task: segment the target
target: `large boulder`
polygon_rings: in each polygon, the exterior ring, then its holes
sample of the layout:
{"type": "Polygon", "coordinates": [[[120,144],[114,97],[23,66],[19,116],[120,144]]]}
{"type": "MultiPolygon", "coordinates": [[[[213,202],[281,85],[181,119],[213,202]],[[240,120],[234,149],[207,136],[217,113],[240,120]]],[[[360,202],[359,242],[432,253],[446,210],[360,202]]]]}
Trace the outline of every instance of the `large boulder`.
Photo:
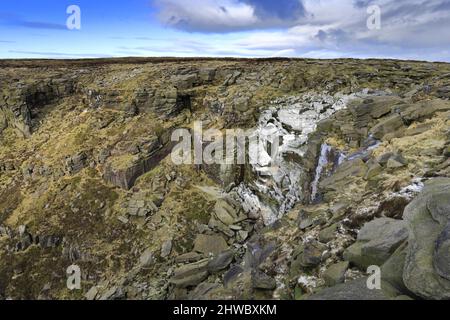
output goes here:
{"type": "Polygon", "coordinates": [[[220,253],[228,250],[228,245],[224,238],[220,235],[205,235],[201,234],[196,237],[194,244],[194,251],[206,254],[212,254],[216,256],[220,253]]]}
{"type": "Polygon", "coordinates": [[[190,89],[194,87],[198,81],[198,75],[195,73],[190,73],[192,74],[176,75],[171,78],[173,85],[179,90],[185,90],[190,89]]]}
{"type": "Polygon", "coordinates": [[[275,279],[260,271],[256,271],[252,273],[252,286],[254,289],[267,290],[274,290],[276,287],[276,283],[275,279]]]}
{"type": "Polygon", "coordinates": [[[408,230],[404,221],[387,218],[380,218],[367,223],[360,231],[358,235],[357,242],[348,248],[344,253],[344,258],[348,261],[361,268],[365,269],[370,266],[373,265],[381,266],[408,237],[408,230]]]}
{"type": "Polygon", "coordinates": [[[409,122],[416,121],[420,121],[431,118],[435,114],[439,112],[445,112],[450,110],[450,102],[445,100],[437,99],[431,100],[421,101],[411,105],[408,108],[401,112],[402,120],[409,122]]]}
{"type": "Polygon", "coordinates": [[[427,183],[422,193],[407,206],[404,213],[404,217],[408,224],[409,232],[409,237],[408,241],[409,245],[404,268],[403,279],[407,288],[415,294],[426,299],[450,299],[450,182],[450,178],[437,178],[427,183]]]}
{"type": "Polygon", "coordinates": [[[382,290],[374,289],[372,290],[368,288],[367,283],[367,278],[363,278],[354,280],[328,288],[324,289],[318,293],[313,295],[308,298],[308,300],[351,300],[349,301],[358,300],[389,300],[389,297],[385,295],[382,290]]]}
{"type": "Polygon", "coordinates": [[[378,119],[390,113],[395,105],[402,103],[402,99],[396,96],[381,96],[377,97],[375,96],[365,100],[361,103],[357,103],[349,106],[351,112],[355,119],[355,123],[357,128],[369,127],[367,126],[376,119],[378,119]]]}
{"type": "Polygon", "coordinates": [[[319,185],[321,190],[328,191],[339,191],[341,190],[351,183],[353,178],[361,178],[365,176],[367,172],[367,165],[360,159],[353,160],[347,161],[340,165],[334,174],[322,180],[319,185]]]}
{"type": "Polygon", "coordinates": [[[342,262],[340,262],[332,265],[324,272],[323,276],[322,276],[327,286],[333,286],[340,283],[343,283],[345,279],[345,274],[349,267],[349,263],[346,261],[342,262]]]}
{"type": "Polygon", "coordinates": [[[381,269],[382,288],[386,291],[390,291],[392,296],[397,296],[406,294],[408,296],[412,294],[406,287],[403,280],[403,273],[406,257],[408,244],[405,241],[383,265],[381,269]]]}
{"type": "Polygon", "coordinates": [[[214,216],[220,221],[226,225],[230,225],[234,224],[239,221],[238,220],[238,212],[237,212],[235,207],[230,203],[223,199],[219,199],[216,203],[214,209],[214,216]]]}
{"type": "Polygon", "coordinates": [[[82,170],[86,165],[86,162],[88,158],[88,155],[84,152],[80,152],[72,156],[66,157],[65,162],[65,167],[68,173],[71,174],[75,174],[82,170]]]}
{"type": "Polygon", "coordinates": [[[196,286],[207,278],[209,274],[207,267],[209,262],[208,258],[200,261],[182,266],[174,270],[174,273],[172,277],[169,282],[177,287],[184,288],[196,286]]]}
{"type": "Polygon", "coordinates": [[[294,250],[293,257],[291,264],[291,273],[294,274],[298,273],[300,270],[314,268],[318,266],[322,261],[322,257],[327,248],[326,245],[322,244],[317,241],[312,241],[305,244],[301,244],[299,247],[294,250]]]}
{"type": "Polygon", "coordinates": [[[216,68],[202,68],[200,69],[199,70],[198,75],[201,82],[204,83],[210,82],[214,80],[216,73],[216,68]]]}
{"type": "Polygon", "coordinates": [[[401,129],[404,129],[405,127],[402,117],[398,114],[394,114],[386,118],[384,118],[376,125],[371,129],[371,133],[373,137],[379,140],[386,136],[388,134],[393,133],[401,129]]]}
{"type": "Polygon", "coordinates": [[[436,93],[439,98],[446,99],[450,99],[450,86],[445,86],[440,88],[439,88],[436,93]]]}
{"type": "Polygon", "coordinates": [[[221,271],[227,268],[232,262],[234,258],[234,253],[231,251],[227,251],[220,253],[218,256],[213,258],[208,264],[208,271],[213,274],[221,271]]]}

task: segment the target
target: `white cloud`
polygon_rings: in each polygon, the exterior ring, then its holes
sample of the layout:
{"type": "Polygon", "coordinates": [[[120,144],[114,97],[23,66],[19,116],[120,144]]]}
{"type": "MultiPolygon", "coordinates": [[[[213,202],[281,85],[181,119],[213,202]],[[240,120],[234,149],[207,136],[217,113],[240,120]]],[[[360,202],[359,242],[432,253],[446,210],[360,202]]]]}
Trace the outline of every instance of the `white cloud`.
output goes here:
{"type": "Polygon", "coordinates": [[[255,14],[254,8],[250,5],[233,0],[198,0],[193,3],[185,0],[159,0],[158,3],[161,9],[159,15],[162,22],[170,26],[191,31],[199,30],[218,31],[223,29],[230,30],[240,30],[256,23],[258,19],[255,14]]]}
{"type": "Polygon", "coordinates": [[[428,60],[450,60],[448,49],[450,43],[450,0],[303,0],[301,7],[305,14],[292,25],[274,30],[264,30],[270,23],[257,15],[255,7],[249,4],[257,1],[241,0],[206,0],[196,1],[194,7],[190,1],[182,0],[159,0],[162,6],[161,16],[169,25],[189,31],[196,30],[205,30],[197,40],[205,45],[202,54],[217,55],[224,53],[234,53],[247,56],[276,56],[345,57],[376,57],[409,58],[428,60]],[[381,7],[381,30],[371,30],[367,29],[367,7],[374,4],[381,7]],[[228,31],[229,36],[208,33],[218,31],[228,31]],[[248,32],[237,32],[258,26],[259,29],[248,32]]]}
{"type": "Polygon", "coordinates": [[[182,30],[192,32],[214,32],[218,33],[279,27],[288,27],[296,24],[304,14],[304,8],[301,0],[197,0],[193,1],[181,0],[154,0],[159,9],[159,17],[163,24],[182,30]]]}

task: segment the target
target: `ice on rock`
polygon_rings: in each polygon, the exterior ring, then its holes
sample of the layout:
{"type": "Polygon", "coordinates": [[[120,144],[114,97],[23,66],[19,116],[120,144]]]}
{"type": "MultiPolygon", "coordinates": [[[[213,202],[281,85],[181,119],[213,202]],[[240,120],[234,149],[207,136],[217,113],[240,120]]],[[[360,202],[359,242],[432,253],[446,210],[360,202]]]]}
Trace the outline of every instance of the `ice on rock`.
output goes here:
{"type": "Polygon", "coordinates": [[[322,144],[321,149],[321,151],[317,167],[316,168],[314,180],[311,185],[311,201],[315,201],[318,191],[318,187],[319,181],[321,177],[323,169],[327,165],[328,161],[327,159],[328,155],[331,150],[330,146],[326,144],[322,144]]]}
{"type": "MultiPolygon", "coordinates": [[[[306,173],[299,163],[287,159],[286,155],[290,153],[303,157],[305,153],[309,135],[317,129],[317,123],[329,117],[339,110],[346,108],[349,101],[357,97],[357,94],[347,95],[337,94],[333,96],[326,94],[313,94],[309,93],[299,97],[288,97],[274,101],[261,114],[258,124],[250,138],[257,143],[250,143],[249,150],[249,157],[251,166],[257,177],[250,188],[243,186],[239,186],[244,208],[248,208],[254,215],[257,210],[267,225],[276,221],[302,199],[302,186],[306,173]],[[270,205],[262,203],[256,194],[264,194],[273,200],[270,205]],[[274,207],[274,201],[279,205],[274,207]]],[[[320,179],[320,161],[318,169],[320,179]]]]}
{"type": "Polygon", "coordinates": [[[236,191],[239,196],[241,200],[242,207],[244,211],[249,217],[253,219],[257,219],[261,217],[266,225],[270,225],[276,221],[276,217],[274,217],[272,210],[264,204],[260,202],[259,198],[244,184],[240,184],[237,188],[236,191]]]}
{"type": "Polygon", "coordinates": [[[425,186],[422,178],[414,178],[411,183],[411,184],[403,188],[398,192],[393,194],[392,196],[401,196],[407,199],[411,200],[421,192],[425,186]]]}

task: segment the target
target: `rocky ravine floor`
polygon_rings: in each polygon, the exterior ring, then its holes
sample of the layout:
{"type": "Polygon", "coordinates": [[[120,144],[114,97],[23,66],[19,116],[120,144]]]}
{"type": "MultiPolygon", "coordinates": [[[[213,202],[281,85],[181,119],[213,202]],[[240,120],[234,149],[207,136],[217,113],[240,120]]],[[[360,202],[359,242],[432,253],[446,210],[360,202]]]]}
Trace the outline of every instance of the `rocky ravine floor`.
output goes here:
{"type": "Polygon", "coordinates": [[[309,60],[121,59],[115,60],[59,61],[0,61],[0,298],[8,299],[450,299],[450,64],[379,60],[309,60]],[[205,127],[222,130],[234,128],[251,129],[256,133],[277,132],[283,137],[281,156],[270,170],[265,162],[249,165],[174,165],[170,158],[172,130],[191,127],[199,119],[205,127]],[[381,266],[382,290],[369,290],[366,285],[367,266],[381,266]],[[79,265],[82,275],[81,290],[67,290],[67,266],[79,265]]]}

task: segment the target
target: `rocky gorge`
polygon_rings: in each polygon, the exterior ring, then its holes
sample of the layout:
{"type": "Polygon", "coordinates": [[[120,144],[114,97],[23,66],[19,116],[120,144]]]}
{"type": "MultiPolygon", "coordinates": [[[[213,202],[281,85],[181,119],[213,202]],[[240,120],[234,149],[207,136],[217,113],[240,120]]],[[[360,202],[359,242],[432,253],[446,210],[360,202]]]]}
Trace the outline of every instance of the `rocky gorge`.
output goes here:
{"type": "Polygon", "coordinates": [[[390,60],[226,59],[135,59],[83,60],[0,60],[0,299],[188,299],[390,300],[413,299],[450,300],[450,64],[390,60]],[[195,121],[202,121],[205,128],[250,130],[271,145],[273,134],[281,138],[276,159],[266,150],[248,148],[246,156],[257,160],[244,163],[175,165],[170,157],[175,144],[171,134],[180,127],[192,131],[195,121]],[[81,269],[81,289],[68,290],[66,269],[73,264],[81,269]],[[369,266],[380,267],[382,288],[370,290],[367,284],[369,266]]]}

